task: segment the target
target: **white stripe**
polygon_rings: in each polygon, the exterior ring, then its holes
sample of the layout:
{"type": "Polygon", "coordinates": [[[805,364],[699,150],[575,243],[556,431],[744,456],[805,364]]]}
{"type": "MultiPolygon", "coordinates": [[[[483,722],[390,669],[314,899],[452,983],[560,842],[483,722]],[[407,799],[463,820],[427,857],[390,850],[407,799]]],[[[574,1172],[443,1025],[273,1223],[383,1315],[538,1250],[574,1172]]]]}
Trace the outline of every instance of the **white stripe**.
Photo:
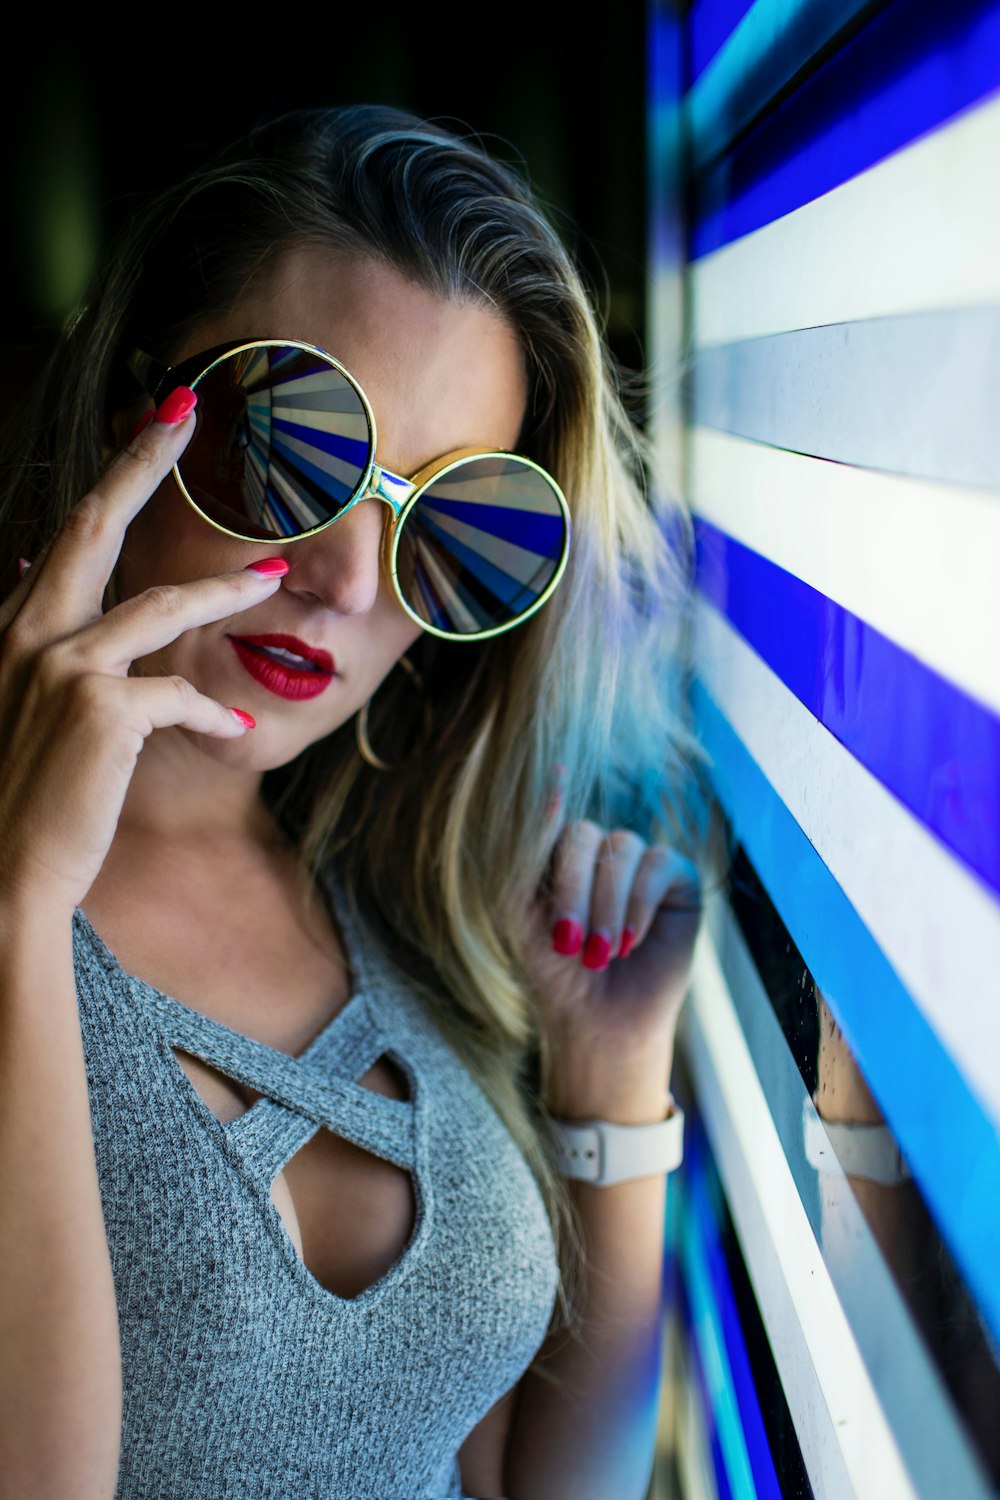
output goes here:
{"type": "Polygon", "coordinates": [[[886,1500],[916,1500],[915,1493],[824,1262],[795,1185],[705,925],[695,947],[691,995],[682,1026],[683,1043],[690,1058],[699,1099],[810,1478],[818,1500],[886,1500]]]}
{"type": "Polygon", "coordinates": [[[694,262],[689,269],[694,344],[699,347],[788,330],[898,313],[976,305],[1000,300],[1000,194],[990,189],[1000,158],[1000,97],[995,97],[897,152],[824,195],[694,262]]]}
{"type": "Polygon", "coordinates": [[[970,1086],[996,1122],[1000,1125],[1000,1006],[983,1003],[983,987],[1000,968],[1000,906],[981,883],[818,722],[715,608],[699,595],[695,605],[696,657],[705,687],[849,899],[970,1086]]]}
{"type": "Polygon", "coordinates": [[[1000,556],[1000,502],[991,493],[818,460],[697,425],[689,429],[690,455],[689,497],[692,509],[708,521],[837,602],[974,697],[1000,711],[1000,590],[997,586],[997,560],[1000,556]]]}
{"type": "Polygon", "coordinates": [[[437,512],[432,515],[436,526],[484,558],[490,564],[523,584],[534,587],[540,571],[547,567],[554,570],[555,562],[544,555],[535,553],[496,536],[487,530],[482,530],[446,515],[437,512]]]}
{"type": "Polygon", "coordinates": [[[292,453],[329,475],[352,491],[356,488],[359,472],[356,465],[346,462],[287,433],[275,434],[274,446],[275,456],[272,462],[288,462],[286,452],[292,453]]]}
{"type": "MultiPolygon", "coordinates": [[[[272,407],[272,421],[284,420],[306,430],[314,430],[368,444],[369,432],[366,420],[362,414],[345,413],[331,410],[300,407],[284,402],[276,403],[272,407]]],[[[288,435],[282,431],[281,438],[286,440],[288,435]]]]}
{"type": "Polygon", "coordinates": [[[554,516],[559,508],[555,494],[533,469],[508,470],[501,479],[488,475],[478,479],[464,471],[464,466],[437,480],[431,480],[429,498],[471,505],[483,505],[554,516]]]}

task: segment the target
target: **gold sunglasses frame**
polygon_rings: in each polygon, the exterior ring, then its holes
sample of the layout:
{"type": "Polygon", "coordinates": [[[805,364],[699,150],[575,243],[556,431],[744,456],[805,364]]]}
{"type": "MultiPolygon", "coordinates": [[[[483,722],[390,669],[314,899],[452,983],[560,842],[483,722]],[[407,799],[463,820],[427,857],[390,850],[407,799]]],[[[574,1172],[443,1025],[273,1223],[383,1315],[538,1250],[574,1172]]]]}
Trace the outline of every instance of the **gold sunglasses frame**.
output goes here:
{"type": "MultiPolygon", "coordinates": [[[[571,519],[568,505],[559,484],[543,467],[525,456],[502,450],[470,447],[453,451],[425,466],[409,479],[377,464],[377,431],[374,413],[364,390],[346,367],[326,350],[298,339],[273,338],[236,341],[199,353],[169,368],[137,349],[128,356],[127,366],[146,392],[155,399],[181,383],[192,389],[222,361],[250,349],[270,346],[295,347],[326,360],[348,382],[361,401],[370,430],[370,457],[357,492],[338,513],[307,531],[272,539],[276,547],[294,543],[327,530],[363,499],[375,498],[383,501],[391,508],[381,543],[388,548],[387,569],[397,601],[411,619],[430,634],[449,641],[480,641],[505,633],[523,623],[547,602],[563,576],[568,560],[571,537],[571,519]],[[430,485],[470,460],[481,458],[513,459],[535,470],[554,491],[565,521],[565,535],[562,553],[552,578],[530,608],[504,624],[481,632],[456,634],[430,625],[407,604],[398,582],[397,558],[399,541],[406,518],[430,485]],[[192,368],[199,369],[193,379],[186,378],[192,368]]],[[[171,474],[185,499],[215,529],[237,540],[269,544],[270,538],[246,536],[226,528],[206,514],[190,494],[175,463],[171,474]]]]}

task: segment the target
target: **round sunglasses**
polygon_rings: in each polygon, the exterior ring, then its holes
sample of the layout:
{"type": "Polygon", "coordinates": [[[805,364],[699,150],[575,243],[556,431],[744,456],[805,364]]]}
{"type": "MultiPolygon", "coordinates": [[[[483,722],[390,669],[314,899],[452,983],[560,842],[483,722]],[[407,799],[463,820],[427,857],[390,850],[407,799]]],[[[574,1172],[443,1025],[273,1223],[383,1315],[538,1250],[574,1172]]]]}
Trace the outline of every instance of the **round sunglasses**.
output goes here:
{"type": "Polygon", "coordinates": [[[566,568],[571,534],[569,508],[556,480],[529,458],[491,449],[462,449],[439,458],[408,479],[377,464],[375,417],[363,389],[341,363],[326,351],[301,341],[259,339],[219,345],[168,368],[137,349],[127,359],[130,370],[154,402],[181,384],[197,391],[196,432],[172,472],[183,495],[209,523],[232,537],[247,541],[292,542],[322,531],[364,498],[376,497],[391,507],[385,537],[388,572],[401,607],[425,630],[450,641],[494,637],[526,620],[550,598],[566,568]]]}

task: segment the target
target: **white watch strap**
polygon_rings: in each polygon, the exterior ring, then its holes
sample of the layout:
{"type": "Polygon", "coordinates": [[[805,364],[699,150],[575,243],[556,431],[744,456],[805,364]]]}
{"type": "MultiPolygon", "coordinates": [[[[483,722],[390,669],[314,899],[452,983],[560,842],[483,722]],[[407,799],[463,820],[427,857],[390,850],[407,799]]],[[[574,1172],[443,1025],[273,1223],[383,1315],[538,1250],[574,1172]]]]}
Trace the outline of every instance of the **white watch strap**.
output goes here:
{"type": "Polygon", "coordinates": [[[624,1125],[593,1119],[570,1123],[550,1117],[559,1150],[559,1168],[561,1175],[601,1186],[641,1177],[668,1173],[679,1167],[683,1159],[684,1112],[674,1103],[674,1113],[664,1121],[635,1125],[624,1125]]]}
{"type": "Polygon", "coordinates": [[[808,1161],[818,1172],[836,1174],[839,1170],[847,1175],[861,1177],[886,1185],[896,1185],[911,1178],[910,1170],[889,1127],[882,1123],[868,1124],[824,1121],[818,1114],[812,1100],[806,1096],[803,1107],[804,1145],[808,1161]]]}

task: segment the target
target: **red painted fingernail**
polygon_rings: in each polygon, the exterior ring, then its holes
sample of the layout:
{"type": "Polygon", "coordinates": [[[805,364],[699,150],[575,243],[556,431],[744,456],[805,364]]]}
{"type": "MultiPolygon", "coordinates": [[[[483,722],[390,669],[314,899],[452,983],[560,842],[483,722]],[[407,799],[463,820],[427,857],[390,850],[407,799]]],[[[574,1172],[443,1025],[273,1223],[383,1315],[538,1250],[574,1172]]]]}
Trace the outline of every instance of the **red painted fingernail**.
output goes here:
{"type": "Polygon", "coordinates": [[[245,570],[254,571],[264,577],[280,577],[288,573],[289,565],[284,558],[266,558],[247,565],[245,570]]]}
{"type": "Polygon", "coordinates": [[[572,919],[565,918],[558,921],[553,928],[553,948],[562,955],[573,956],[579,952],[582,944],[583,932],[581,924],[572,919]]]}
{"type": "Polygon", "coordinates": [[[154,411],[146,411],[135,425],[130,434],[128,440],[128,444],[131,444],[135,439],[154,419],[154,411]]]}
{"type": "Polygon", "coordinates": [[[600,930],[595,930],[589,934],[583,954],[583,963],[585,967],[596,970],[604,968],[608,964],[611,948],[610,935],[600,930]]]}
{"type": "Polygon", "coordinates": [[[230,711],[238,720],[242,724],[248,728],[252,728],[256,727],[256,722],[252,715],[236,707],[230,707],[230,711]]]}
{"type": "Polygon", "coordinates": [[[19,576],[19,580],[23,578],[25,574],[29,569],[31,565],[30,561],[23,557],[18,557],[17,562],[19,576]]]}
{"type": "Polygon", "coordinates": [[[187,387],[181,386],[172,391],[158,407],[155,414],[156,421],[163,424],[176,425],[190,415],[197,403],[198,399],[194,391],[187,387]]]}
{"type": "Polygon", "coordinates": [[[619,951],[617,957],[620,958],[626,958],[629,954],[635,941],[636,933],[630,928],[626,927],[623,932],[619,951]]]}

